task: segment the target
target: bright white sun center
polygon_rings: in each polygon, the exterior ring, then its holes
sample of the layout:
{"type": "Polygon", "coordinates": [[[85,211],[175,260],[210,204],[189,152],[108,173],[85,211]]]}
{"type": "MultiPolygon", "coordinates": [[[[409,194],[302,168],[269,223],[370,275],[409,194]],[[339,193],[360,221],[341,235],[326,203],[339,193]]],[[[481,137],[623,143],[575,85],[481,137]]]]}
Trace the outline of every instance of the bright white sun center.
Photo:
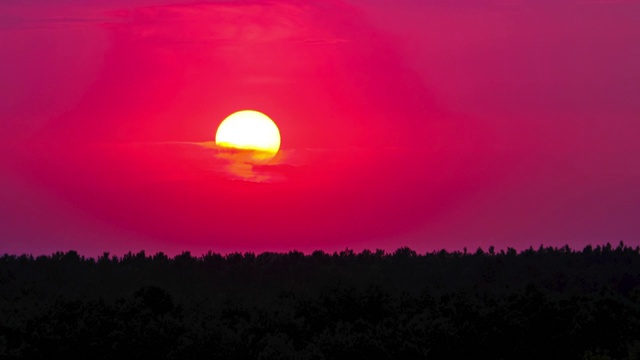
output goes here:
{"type": "Polygon", "coordinates": [[[263,160],[268,160],[274,157],[279,150],[281,141],[280,133],[276,124],[266,115],[260,112],[251,110],[244,110],[233,113],[222,121],[217,130],[215,138],[216,145],[220,147],[241,150],[249,150],[257,153],[256,158],[263,160]]]}

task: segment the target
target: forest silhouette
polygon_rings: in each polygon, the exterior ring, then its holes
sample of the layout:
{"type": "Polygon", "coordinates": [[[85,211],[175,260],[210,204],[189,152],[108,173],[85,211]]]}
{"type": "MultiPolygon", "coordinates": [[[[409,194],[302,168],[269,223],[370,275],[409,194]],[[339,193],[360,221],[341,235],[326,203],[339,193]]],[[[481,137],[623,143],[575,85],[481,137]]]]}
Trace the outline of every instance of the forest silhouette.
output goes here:
{"type": "Polygon", "coordinates": [[[296,251],[285,253],[236,253],[222,255],[210,252],[197,257],[185,252],[172,258],[163,254],[129,253],[119,258],[106,253],[96,258],[81,257],[76,251],[58,252],[50,256],[7,255],[0,257],[0,359],[15,359],[361,359],[640,359],[640,248],[620,245],[589,246],[577,251],[568,247],[513,250],[443,251],[421,254],[405,247],[388,254],[381,250],[356,252],[349,250],[332,253],[317,251],[307,255],[296,251]]]}

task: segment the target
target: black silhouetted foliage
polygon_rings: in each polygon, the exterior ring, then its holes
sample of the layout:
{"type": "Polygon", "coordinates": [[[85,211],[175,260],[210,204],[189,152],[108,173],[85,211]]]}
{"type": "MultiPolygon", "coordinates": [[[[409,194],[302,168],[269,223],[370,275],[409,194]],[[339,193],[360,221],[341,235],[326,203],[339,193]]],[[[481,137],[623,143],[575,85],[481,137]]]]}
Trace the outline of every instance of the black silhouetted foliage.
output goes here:
{"type": "Polygon", "coordinates": [[[440,251],[421,255],[406,247],[388,254],[381,250],[356,253],[351,250],[330,254],[318,250],[306,256],[300,252],[220,255],[211,252],[197,258],[186,252],[173,258],[160,253],[148,257],[144,252],[117,257],[106,253],[96,259],[84,257],[73,251],[38,257],[6,255],[0,258],[0,359],[42,359],[376,359],[640,359],[640,249],[621,245],[614,248],[610,244],[574,251],[568,247],[529,249],[519,253],[512,249],[465,252],[440,251]]]}

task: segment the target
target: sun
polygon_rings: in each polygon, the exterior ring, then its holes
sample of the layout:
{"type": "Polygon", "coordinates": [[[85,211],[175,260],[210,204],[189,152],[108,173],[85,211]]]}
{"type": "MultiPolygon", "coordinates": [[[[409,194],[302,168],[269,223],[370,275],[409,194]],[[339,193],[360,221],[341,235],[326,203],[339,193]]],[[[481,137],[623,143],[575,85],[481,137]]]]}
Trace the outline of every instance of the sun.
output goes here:
{"type": "Polygon", "coordinates": [[[265,161],[271,160],[279,151],[281,140],[279,129],[273,120],[266,115],[258,111],[250,110],[243,110],[234,113],[225,118],[218,127],[215,137],[215,142],[218,147],[226,149],[251,152],[251,158],[256,160],[265,161]]]}

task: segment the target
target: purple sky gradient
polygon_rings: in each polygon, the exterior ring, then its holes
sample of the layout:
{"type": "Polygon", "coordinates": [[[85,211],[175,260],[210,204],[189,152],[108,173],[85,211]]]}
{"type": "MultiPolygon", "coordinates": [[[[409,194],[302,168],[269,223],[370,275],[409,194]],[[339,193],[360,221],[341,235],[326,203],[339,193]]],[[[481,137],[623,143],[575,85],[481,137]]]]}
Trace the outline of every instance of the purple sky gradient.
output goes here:
{"type": "Polygon", "coordinates": [[[74,248],[88,255],[131,251],[204,252],[369,249],[409,246],[418,251],[485,247],[581,246],[608,242],[640,245],[640,24],[640,1],[418,1],[410,0],[181,2],[152,0],[110,1],[33,0],[0,3],[0,252],[45,254],[74,248]],[[212,140],[218,123],[231,112],[247,108],[264,111],[279,124],[284,144],[277,163],[247,170],[254,177],[242,179],[204,143],[212,140]]]}

